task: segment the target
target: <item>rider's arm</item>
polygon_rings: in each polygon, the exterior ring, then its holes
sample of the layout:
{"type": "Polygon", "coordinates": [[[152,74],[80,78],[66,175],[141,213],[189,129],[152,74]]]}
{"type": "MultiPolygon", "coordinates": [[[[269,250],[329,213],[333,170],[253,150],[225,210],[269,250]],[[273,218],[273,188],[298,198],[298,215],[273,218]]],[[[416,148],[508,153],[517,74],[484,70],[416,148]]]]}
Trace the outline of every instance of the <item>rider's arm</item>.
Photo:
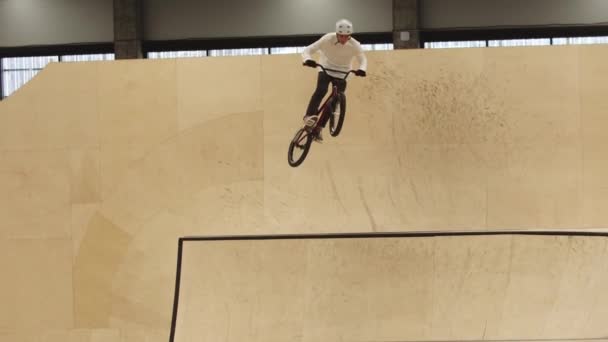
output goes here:
{"type": "Polygon", "coordinates": [[[330,34],[326,34],[318,40],[312,44],[308,46],[303,50],[302,55],[303,61],[309,60],[313,60],[312,55],[314,54],[321,49],[322,46],[326,41],[328,37],[331,38],[330,34]]]}
{"type": "Polygon", "coordinates": [[[359,45],[358,49],[358,53],[356,56],[357,59],[359,64],[359,69],[365,71],[367,70],[367,59],[361,46],[359,45]]]}

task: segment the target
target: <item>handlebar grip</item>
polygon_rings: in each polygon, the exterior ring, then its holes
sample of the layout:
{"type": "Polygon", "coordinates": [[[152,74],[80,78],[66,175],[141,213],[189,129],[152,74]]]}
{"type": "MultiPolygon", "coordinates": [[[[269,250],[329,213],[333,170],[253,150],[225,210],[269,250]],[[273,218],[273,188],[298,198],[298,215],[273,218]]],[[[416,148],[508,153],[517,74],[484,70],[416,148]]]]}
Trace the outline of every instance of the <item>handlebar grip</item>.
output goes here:
{"type": "Polygon", "coordinates": [[[315,61],[311,59],[309,59],[305,61],[304,60],[303,65],[305,65],[306,66],[315,68],[316,67],[320,65],[315,61]]]}

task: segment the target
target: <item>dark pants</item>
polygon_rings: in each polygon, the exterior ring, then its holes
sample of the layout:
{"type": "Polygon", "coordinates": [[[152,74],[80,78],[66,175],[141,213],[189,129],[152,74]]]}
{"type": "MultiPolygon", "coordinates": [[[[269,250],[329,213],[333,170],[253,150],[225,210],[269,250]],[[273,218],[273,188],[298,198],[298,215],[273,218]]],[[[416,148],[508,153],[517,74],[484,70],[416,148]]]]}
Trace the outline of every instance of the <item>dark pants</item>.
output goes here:
{"type": "MultiPolygon", "coordinates": [[[[319,72],[318,75],[317,85],[315,90],[310,100],[306,113],[309,116],[317,114],[318,107],[320,106],[321,102],[326,94],[327,93],[329,84],[333,81],[337,86],[339,92],[345,92],[346,88],[346,81],[344,80],[335,78],[327,75],[323,72],[319,72]]],[[[326,123],[330,116],[326,116],[320,123],[322,127],[325,127],[326,123]]]]}

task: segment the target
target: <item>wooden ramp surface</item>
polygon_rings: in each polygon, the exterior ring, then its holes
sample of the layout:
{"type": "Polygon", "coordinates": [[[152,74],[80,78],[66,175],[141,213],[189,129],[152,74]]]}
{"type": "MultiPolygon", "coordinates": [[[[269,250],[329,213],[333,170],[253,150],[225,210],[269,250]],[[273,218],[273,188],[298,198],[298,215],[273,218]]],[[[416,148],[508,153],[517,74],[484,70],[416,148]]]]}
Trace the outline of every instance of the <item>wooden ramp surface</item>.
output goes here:
{"type": "MultiPolygon", "coordinates": [[[[0,341],[51,342],[168,341],[173,301],[178,238],[185,236],[475,230],[491,231],[509,229],[586,230],[608,228],[608,82],[608,47],[604,46],[547,47],[369,52],[369,77],[350,79],[347,90],[348,110],[344,129],[338,138],[327,137],[323,145],[315,144],[305,163],[296,169],[287,166],[287,146],[299,125],[316,80],[315,70],[304,68],[298,55],[126,61],[52,64],[0,105],[0,341]]],[[[426,296],[406,298],[426,307],[399,307],[398,319],[417,312],[425,321],[423,331],[410,330],[411,336],[484,336],[478,325],[465,333],[466,312],[455,316],[463,326],[450,325],[432,335],[437,323],[453,314],[449,309],[490,290],[476,289],[456,296],[443,307],[426,296]]],[[[550,248],[560,254],[539,283],[548,288],[526,288],[527,279],[516,285],[533,296],[528,303],[533,313],[540,301],[562,298],[554,291],[569,291],[563,277],[573,248],[550,248]],[[562,280],[549,288],[551,276],[562,280]]],[[[520,323],[523,330],[508,336],[552,336],[549,324],[563,323],[570,305],[578,309],[597,294],[590,288],[580,302],[566,296],[543,324],[531,329],[526,315],[520,323]]],[[[470,313],[487,313],[487,337],[507,336],[507,316],[516,309],[508,306],[493,311],[475,301],[470,313]]],[[[381,331],[400,339],[413,325],[391,330],[398,325],[388,318],[380,326],[360,325],[354,337],[379,337],[381,331]]],[[[577,337],[599,336],[597,307],[588,306],[588,318],[574,317],[577,337]]],[[[310,320],[328,317],[321,308],[309,307],[302,319],[319,330],[313,336],[336,336],[324,325],[310,320]]],[[[499,264],[487,266],[504,271],[508,253],[501,247],[490,253],[499,264]]],[[[427,282],[420,273],[420,286],[432,286],[434,295],[450,296],[440,282],[427,282]]],[[[508,287],[497,275],[498,291],[511,299],[519,287],[508,287]]],[[[431,245],[422,249],[442,261],[441,253],[458,253],[431,245]]],[[[382,317],[383,312],[374,306],[360,312],[361,317],[382,317]]],[[[523,264],[526,242],[512,242],[523,264]]],[[[456,275],[448,281],[474,282],[476,275],[462,279],[456,275]]],[[[483,266],[475,242],[469,248],[483,266]]],[[[590,257],[583,271],[600,262],[590,257]]],[[[442,275],[425,267],[430,278],[442,275]]],[[[530,263],[545,255],[529,254],[530,263]]],[[[310,287],[314,278],[297,284],[310,287]]]]}
{"type": "Polygon", "coordinates": [[[587,340],[608,338],[608,294],[604,290],[608,285],[608,236],[494,235],[469,235],[453,236],[441,234],[415,237],[397,234],[392,236],[377,235],[304,237],[297,239],[206,240],[186,239],[182,245],[179,293],[173,341],[292,341],[296,342],[337,341],[506,341],[587,340]]]}

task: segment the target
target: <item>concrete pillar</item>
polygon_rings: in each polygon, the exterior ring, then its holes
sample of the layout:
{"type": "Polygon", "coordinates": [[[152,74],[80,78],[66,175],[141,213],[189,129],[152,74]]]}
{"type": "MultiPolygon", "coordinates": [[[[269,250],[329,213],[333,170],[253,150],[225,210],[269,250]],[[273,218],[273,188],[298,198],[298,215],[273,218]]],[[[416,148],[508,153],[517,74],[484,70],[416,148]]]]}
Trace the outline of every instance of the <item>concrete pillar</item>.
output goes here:
{"type": "Polygon", "coordinates": [[[143,31],[142,4],[142,0],[114,0],[114,37],[115,59],[132,59],[143,58],[142,47],[143,31]]]}
{"type": "Polygon", "coordinates": [[[395,49],[405,49],[420,48],[419,25],[419,18],[420,0],[393,0],[393,41],[395,49]]]}

